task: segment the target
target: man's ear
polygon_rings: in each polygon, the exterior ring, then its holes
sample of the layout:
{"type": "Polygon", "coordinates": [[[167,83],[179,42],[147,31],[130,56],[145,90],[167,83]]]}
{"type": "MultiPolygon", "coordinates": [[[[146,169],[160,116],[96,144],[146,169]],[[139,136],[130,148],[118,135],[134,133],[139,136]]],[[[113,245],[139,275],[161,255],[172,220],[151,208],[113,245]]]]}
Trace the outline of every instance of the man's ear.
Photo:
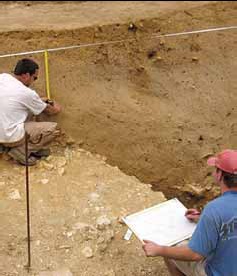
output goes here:
{"type": "Polygon", "coordinates": [[[25,81],[29,79],[29,73],[24,73],[26,74],[21,74],[21,78],[24,82],[25,81]]]}
{"type": "Polygon", "coordinates": [[[217,179],[218,177],[218,181],[221,181],[223,176],[222,171],[220,169],[218,172],[217,179]]]}

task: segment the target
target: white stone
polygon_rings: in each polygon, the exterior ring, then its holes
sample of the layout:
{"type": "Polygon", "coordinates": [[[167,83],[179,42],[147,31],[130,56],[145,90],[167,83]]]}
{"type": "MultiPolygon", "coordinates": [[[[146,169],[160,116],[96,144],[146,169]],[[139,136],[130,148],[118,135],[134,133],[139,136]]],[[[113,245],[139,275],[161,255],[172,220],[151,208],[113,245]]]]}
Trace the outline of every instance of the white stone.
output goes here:
{"type": "Polygon", "coordinates": [[[98,217],[96,223],[96,227],[101,230],[105,229],[108,225],[111,225],[111,220],[106,217],[106,215],[101,215],[103,216],[98,217]]]}
{"type": "Polygon", "coordinates": [[[9,199],[16,200],[20,200],[21,198],[19,191],[15,189],[15,190],[12,191],[9,195],[9,199]]]}
{"type": "Polygon", "coordinates": [[[34,243],[38,246],[41,244],[40,240],[38,240],[34,243]]]}
{"type": "Polygon", "coordinates": [[[99,199],[100,195],[96,193],[93,193],[89,194],[89,197],[90,201],[95,202],[99,199]]]}
{"type": "Polygon", "coordinates": [[[49,179],[41,179],[41,183],[45,185],[49,183],[49,179]]]}
{"type": "Polygon", "coordinates": [[[67,161],[63,156],[62,158],[58,158],[57,163],[57,167],[60,168],[64,167],[67,163],[67,161]]]}
{"type": "Polygon", "coordinates": [[[88,247],[86,247],[82,250],[82,254],[87,258],[92,258],[93,256],[93,252],[91,248],[87,246],[88,247]]]}
{"type": "Polygon", "coordinates": [[[65,174],[65,168],[60,168],[58,169],[58,173],[61,177],[62,176],[65,174]]]}
{"type": "Polygon", "coordinates": [[[74,229],[72,230],[78,230],[84,232],[82,231],[87,231],[91,229],[95,229],[94,227],[88,224],[79,222],[75,224],[74,224],[72,228],[74,229]]]}
{"type": "Polygon", "coordinates": [[[112,270],[106,271],[104,275],[107,276],[116,276],[115,272],[111,269],[112,270]]]}
{"type": "Polygon", "coordinates": [[[196,183],[191,183],[193,184],[186,184],[183,189],[183,190],[192,194],[196,196],[202,196],[204,194],[205,188],[201,187],[198,187],[196,183]]]}
{"type": "Polygon", "coordinates": [[[73,231],[68,232],[66,233],[67,237],[71,237],[73,235],[73,231]]]}
{"type": "Polygon", "coordinates": [[[54,169],[54,165],[46,162],[42,162],[42,167],[45,169],[49,170],[53,170],[54,169]]]}

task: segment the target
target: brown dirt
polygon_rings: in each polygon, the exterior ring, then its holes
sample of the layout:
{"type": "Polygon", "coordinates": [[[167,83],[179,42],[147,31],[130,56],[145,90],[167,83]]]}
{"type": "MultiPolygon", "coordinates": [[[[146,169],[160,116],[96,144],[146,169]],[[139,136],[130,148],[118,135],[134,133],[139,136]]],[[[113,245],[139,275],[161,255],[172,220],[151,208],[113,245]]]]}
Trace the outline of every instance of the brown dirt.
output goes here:
{"type": "Polygon", "coordinates": [[[106,158],[98,155],[94,155],[76,146],[63,146],[56,145],[55,153],[46,160],[39,162],[37,166],[30,169],[31,227],[31,250],[32,268],[29,274],[24,267],[27,263],[26,222],[25,197],[25,169],[6,161],[1,160],[0,195],[1,238],[0,255],[0,276],[11,276],[15,275],[54,276],[76,276],[83,275],[94,276],[99,275],[103,276],[128,275],[156,275],[159,269],[164,276],[166,272],[162,260],[147,260],[142,252],[140,243],[136,238],[128,242],[123,240],[123,236],[126,232],[127,228],[120,222],[122,217],[128,214],[164,201],[163,193],[153,193],[149,187],[134,177],[125,175],[116,167],[112,167],[106,164],[106,158]],[[87,247],[88,254],[84,252],[87,247]]]}
{"type": "MultiPolygon", "coordinates": [[[[206,166],[206,160],[208,156],[222,149],[236,147],[236,92],[237,84],[235,73],[237,68],[236,51],[237,31],[233,30],[160,39],[151,39],[151,34],[163,34],[217,27],[237,25],[237,3],[233,1],[181,2],[107,2],[101,1],[73,3],[68,2],[59,4],[50,2],[33,4],[29,2],[5,4],[1,2],[0,19],[1,30],[0,41],[1,54],[106,41],[126,39],[134,39],[133,41],[50,53],[50,82],[53,98],[63,103],[64,111],[58,118],[58,122],[67,134],[72,136],[84,149],[106,156],[109,164],[117,166],[128,175],[134,175],[143,182],[153,184],[153,189],[163,191],[166,197],[179,197],[188,206],[195,204],[201,206],[209,199],[218,194],[206,166]],[[136,29],[128,29],[131,22],[135,23],[136,29]]],[[[158,271],[142,272],[141,268],[132,270],[129,263],[133,261],[142,265],[150,261],[143,258],[132,259],[137,252],[132,251],[131,258],[121,265],[125,271],[116,270],[116,275],[158,275],[158,271]]],[[[43,96],[45,89],[42,53],[32,56],[42,65],[41,80],[34,86],[43,96]]],[[[0,72],[11,71],[18,57],[1,59],[0,72]]],[[[77,274],[78,265],[75,261],[72,266],[74,275],[97,275],[83,269],[83,274],[77,274]]],[[[120,206],[114,197],[114,207],[120,206]]],[[[75,169],[72,174],[78,175],[75,169]]]]}

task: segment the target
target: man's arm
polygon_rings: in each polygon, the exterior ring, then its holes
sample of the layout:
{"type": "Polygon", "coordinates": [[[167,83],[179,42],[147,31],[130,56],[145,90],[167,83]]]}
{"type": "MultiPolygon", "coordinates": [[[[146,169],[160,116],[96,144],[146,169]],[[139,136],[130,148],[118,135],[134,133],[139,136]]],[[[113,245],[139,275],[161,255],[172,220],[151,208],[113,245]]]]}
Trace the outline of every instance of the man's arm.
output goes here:
{"type": "Polygon", "coordinates": [[[201,255],[193,251],[187,246],[177,246],[173,247],[165,246],[161,246],[155,243],[150,241],[144,240],[143,250],[145,251],[146,256],[153,257],[157,256],[161,256],[167,258],[179,260],[184,261],[199,261],[205,258],[201,255]]]}

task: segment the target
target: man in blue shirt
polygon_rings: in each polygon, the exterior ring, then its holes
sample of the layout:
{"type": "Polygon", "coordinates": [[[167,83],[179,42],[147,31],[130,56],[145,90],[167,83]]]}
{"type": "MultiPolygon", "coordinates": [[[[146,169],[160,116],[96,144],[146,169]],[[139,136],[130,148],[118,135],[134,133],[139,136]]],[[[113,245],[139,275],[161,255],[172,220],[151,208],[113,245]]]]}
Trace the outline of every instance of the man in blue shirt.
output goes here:
{"type": "Polygon", "coordinates": [[[161,246],[150,241],[144,241],[143,248],[147,256],[160,256],[164,257],[166,264],[171,275],[176,276],[181,276],[185,275],[190,276],[237,276],[237,151],[233,150],[226,150],[213,157],[209,158],[207,162],[209,166],[216,167],[213,175],[221,190],[221,196],[207,204],[200,217],[197,210],[193,209],[189,209],[186,213],[187,218],[194,221],[198,221],[196,229],[189,242],[185,245],[180,245],[172,247],[165,246],[161,246]]]}

